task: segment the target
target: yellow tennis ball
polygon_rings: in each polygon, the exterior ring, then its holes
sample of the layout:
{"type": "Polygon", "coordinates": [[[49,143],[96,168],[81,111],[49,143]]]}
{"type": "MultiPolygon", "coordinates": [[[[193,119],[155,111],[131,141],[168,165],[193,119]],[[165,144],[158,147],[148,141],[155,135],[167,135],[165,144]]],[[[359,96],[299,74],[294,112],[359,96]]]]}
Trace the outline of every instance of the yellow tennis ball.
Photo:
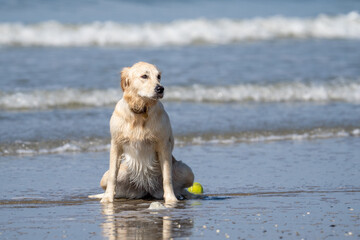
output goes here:
{"type": "Polygon", "coordinates": [[[203,188],[201,184],[197,182],[194,182],[192,186],[187,189],[190,192],[194,194],[202,194],[203,192],[203,188]]]}

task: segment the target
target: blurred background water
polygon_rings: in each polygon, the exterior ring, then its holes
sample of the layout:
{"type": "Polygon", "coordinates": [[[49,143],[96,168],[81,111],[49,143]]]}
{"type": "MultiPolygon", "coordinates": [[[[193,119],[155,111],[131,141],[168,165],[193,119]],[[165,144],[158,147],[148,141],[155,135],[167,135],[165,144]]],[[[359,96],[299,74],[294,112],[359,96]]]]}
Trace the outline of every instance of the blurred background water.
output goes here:
{"type": "Polygon", "coordinates": [[[360,100],[360,16],[357,11],[360,5],[358,1],[312,1],[304,2],[279,0],[269,3],[259,1],[110,1],[13,1],[3,1],[0,10],[0,137],[0,154],[5,155],[32,154],[74,151],[93,151],[108,149],[109,136],[108,121],[114,105],[121,97],[118,74],[122,67],[129,66],[138,61],[147,61],[157,65],[163,71],[166,90],[164,102],[170,115],[178,144],[188,144],[214,142],[264,141],[278,139],[300,139],[351,136],[360,136],[360,100]]]}
{"type": "MultiPolygon", "coordinates": [[[[199,181],[211,186],[214,193],[226,192],[293,191],[333,191],[337,190],[356,191],[360,187],[354,179],[359,171],[360,101],[360,2],[355,0],[286,1],[243,0],[131,1],[93,0],[75,1],[28,1],[2,0],[0,6],[0,157],[2,182],[7,182],[16,173],[25,177],[1,186],[2,199],[15,199],[25,196],[44,196],[52,200],[75,195],[80,190],[86,195],[97,191],[97,182],[107,167],[110,138],[109,120],[115,104],[122,96],[119,73],[122,68],[139,61],[145,61],[155,64],[162,70],[165,95],[163,102],[171,120],[176,142],[176,156],[193,166],[199,181]],[[44,177],[26,174],[51,168],[51,163],[57,164],[63,161],[73,167],[64,169],[71,176],[81,177],[76,188],[66,181],[68,174],[47,184],[30,186],[33,180],[61,174],[54,170],[46,173],[44,177]],[[95,161],[88,165],[96,169],[74,167],[89,160],[95,161]],[[316,164],[320,147],[322,164],[330,163],[327,168],[316,164]],[[224,174],[211,180],[207,174],[217,175],[217,168],[224,174]],[[300,169],[307,169],[294,179],[298,163],[300,169]],[[278,181],[269,185],[269,179],[273,176],[278,181]],[[23,184],[19,192],[13,190],[18,184],[23,184]],[[259,156],[259,152],[266,156],[267,162],[259,156]],[[216,160],[224,158],[220,166],[216,160]],[[347,169],[340,169],[343,161],[347,169]],[[245,172],[242,163],[248,164],[245,172]]],[[[358,199],[356,194],[350,197],[350,202],[358,199]]]]}

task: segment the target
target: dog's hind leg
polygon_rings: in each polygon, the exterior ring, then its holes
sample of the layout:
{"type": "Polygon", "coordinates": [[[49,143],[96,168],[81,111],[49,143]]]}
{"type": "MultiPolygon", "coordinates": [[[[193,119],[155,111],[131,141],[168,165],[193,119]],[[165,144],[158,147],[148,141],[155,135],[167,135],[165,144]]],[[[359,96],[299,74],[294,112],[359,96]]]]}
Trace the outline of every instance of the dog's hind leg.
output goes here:
{"type": "Polygon", "coordinates": [[[195,196],[187,191],[186,188],[191,187],[194,181],[194,175],[190,167],[181,161],[177,161],[173,156],[173,184],[175,193],[178,198],[184,197],[188,199],[196,198],[195,197],[195,196]]]}
{"type": "MultiPolygon", "coordinates": [[[[106,171],[103,176],[100,182],[100,186],[105,190],[106,190],[108,178],[108,171],[106,171]]],[[[94,199],[102,199],[104,195],[104,193],[100,193],[102,194],[90,195],[88,196],[89,198],[94,199]]]]}
{"type": "Polygon", "coordinates": [[[174,159],[173,164],[173,180],[174,188],[186,188],[191,187],[194,181],[194,175],[190,167],[181,161],[178,161],[173,158],[174,159]]]}
{"type": "Polygon", "coordinates": [[[88,198],[95,199],[102,199],[104,195],[104,193],[100,193],[102,194],[90,195],[89,194],[88,198]]]}
{"type": "Polygon", "coordinates": [[[109,171],[106,171],[103,176],[100,182],[100,186],[104,189],[102,190],[106,190],[108,179],[108,175],[109,171]]]}

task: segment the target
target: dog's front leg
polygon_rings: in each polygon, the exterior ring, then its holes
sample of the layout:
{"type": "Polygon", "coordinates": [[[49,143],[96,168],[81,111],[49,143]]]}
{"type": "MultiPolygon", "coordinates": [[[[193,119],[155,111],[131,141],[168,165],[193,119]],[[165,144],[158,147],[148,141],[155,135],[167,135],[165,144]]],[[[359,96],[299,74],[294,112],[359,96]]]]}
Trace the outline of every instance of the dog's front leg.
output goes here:
{"type": "Polygon", "coordinates": [[[163,180],[163,185],[165,204],[169,205],[178,202],[178,201],[174,193],[172,178],[172,160],[171,143],[167,143],[165,144],[159,144],[158,152],[159,156],[159,160],[161,167],[162,174],[163,180]]]}
{"type": "Polygon", "coordinates": [[[103,197],[101,201],[101,203],[110,203],[114,201],[115,190],[116,184],[117,175],[120,165],[122,150],[112,139],[111,144],[110,153],[109,170],[107,184],[106,190],[103,197]]]}

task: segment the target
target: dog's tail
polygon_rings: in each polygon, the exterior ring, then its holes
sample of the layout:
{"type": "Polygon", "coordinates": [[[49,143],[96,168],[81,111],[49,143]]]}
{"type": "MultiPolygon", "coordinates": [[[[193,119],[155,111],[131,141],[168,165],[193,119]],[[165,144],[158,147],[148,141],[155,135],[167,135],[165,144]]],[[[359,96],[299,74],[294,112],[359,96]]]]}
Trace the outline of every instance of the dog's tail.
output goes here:
{"type": "Polygon", "coordinates": [[[104,193],[100,193],[102,194],[90,195],[89,194],[88,198],[95,199],[102,199],[104,195],[104,193]]]}

